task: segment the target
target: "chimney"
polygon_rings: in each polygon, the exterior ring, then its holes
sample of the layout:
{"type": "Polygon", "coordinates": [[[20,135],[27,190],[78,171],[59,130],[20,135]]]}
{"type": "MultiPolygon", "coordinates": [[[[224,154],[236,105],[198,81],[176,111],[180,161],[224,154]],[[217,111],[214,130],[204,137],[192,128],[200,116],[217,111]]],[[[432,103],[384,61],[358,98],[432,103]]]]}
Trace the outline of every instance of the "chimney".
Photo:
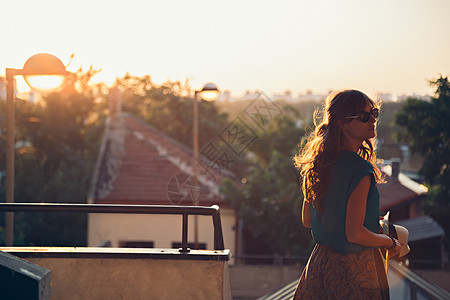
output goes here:
{"type": "Polygon", "coordinates": [[[120,122],[121,110],[121,100],[122,102],[121,91],[116,87],[112,87],[109,92],[109,111],[110,119],[112,123],[116,123],[120,122]]]}
{"type": "Polygon", "coordinates": [[[391,161],[391,180],[394,181],[398,181],[398,179],[400,171],[400,159],[398,158],[392,158],[391,161]]]}

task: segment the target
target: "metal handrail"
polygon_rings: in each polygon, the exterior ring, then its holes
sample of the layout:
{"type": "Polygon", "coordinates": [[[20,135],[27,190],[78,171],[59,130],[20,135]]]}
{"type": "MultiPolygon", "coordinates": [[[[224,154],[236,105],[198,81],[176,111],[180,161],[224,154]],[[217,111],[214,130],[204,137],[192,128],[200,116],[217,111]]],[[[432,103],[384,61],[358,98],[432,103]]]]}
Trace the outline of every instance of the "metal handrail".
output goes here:
{"type": "Polygon", "coordinates": [[[110,213],[133,214],[159,214],[182,215],[182,247],[179,252],[187,253],[191,250],[187,247],[188,231],[188,215],[208,215],[212,216],[214,231],[214,250],[224,250],[224,245],[219,206],[215,205],[209,207],[201,206],[152,205],[121,205],[99,204],[79,204],[57,203],[0,203],[0,211],[9,212],[74,212],[97,213],[110,213]]]}
{"type": "Polygon", "coordinates": [[[429,299],[438,300],[445,300],[450,299],[450,292],[440,287],[429,282],[418,275],[411,270],[399,264],[398,262],[391,260],[390,265],[395,272],[410,283],[410,292],[412,296],[411,299],[418,299],[417,295],[418,291],[420,291],[428,296],[429,299]]]}

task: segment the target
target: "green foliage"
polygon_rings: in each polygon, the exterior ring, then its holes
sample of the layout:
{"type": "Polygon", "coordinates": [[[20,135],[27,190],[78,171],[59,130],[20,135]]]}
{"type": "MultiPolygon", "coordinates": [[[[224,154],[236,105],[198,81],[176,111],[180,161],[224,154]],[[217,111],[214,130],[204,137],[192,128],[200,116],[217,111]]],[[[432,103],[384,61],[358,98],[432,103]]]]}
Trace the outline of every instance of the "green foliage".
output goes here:
{"type": "MultiPolygon", "coordinates": [[[[94,91],[85,84],[94,72],[79,74],[67,85],[63,93],[56,93],[45,96],[40,103],[35,104],[16,99],[15,104],[16,125],[15,182],[15,202],[36,202],[85,203],[90,183],[92,173],[103,130],[105,103],[95,101],[94,91]],[[80,92],[74,89],[75,84],[81,87],[80,92]]],[[[15,245],[79,246],[86,245],[87,216],[82,214],[38,213],[15,213],[15,224],[14,241],[15,245]]],[[[2,160],[0,169],[4,169],[4,160],[2,160]]],[[[1,102],[2,107],[6,104],[1,102]]]]}
{"type": "MultiPolygon", "coordinates": [[[[85,203],[102,131],[99,118],[92,117],[95,105],[92,99],[79,94],[66,96],[54,94],[44,99],[46,106],[35,106],[32,116],[22,112],[19,106],[17,110],[20,116],[17,127],[23,129],[21,140],[26,142],[16,155],[16,183],[15,202],[50,202],[73,203],[85,203]],[[30,118],[36,121],[29,123],[30,118]]],[[[39,244],[60,246],[85,245],[86,229],[86,216],[81,214],[33,214],[33,218],[26,214],[17,214],[17,224],[24,224],[16,228],[25,232],[25,244],[39,244]]]]}
{"type": "Polygon", "coordinates": [[[302,200],[300,194],[298,173],[293,166],[292,159],[300,138],[304,134],[304,130],[295,125],[299,115],[292,106],[285,106],[283,114],[274,119],[264,135],[258,139],[250,149],[251,155],[249,166],[245,171],[245,177],[242,185],[236,185],[231,181],[225,180],[222,187],[222,192],[230,203],[237,209],[239,218],[244,227],[244,234],[247,238],[244,246],[246,254],[300,255],[309,253],[311,237],[310,232],[301,225],[300,218],[302,200]]]}
{"type": "Polygon", "coordinates": [[[424,177],[426,185],[430,187],[425,207],[426,211],[431,215],[445,228],[447,235],[450,235],[450,121],[450,84],[447,77],[440,76],[437,80],[431,82],[432,85],[436,86],[436,96],[429,102],[416,99],[408,99],[400,114],[398,114],[396,121],[397,125],[403,127],[404,131],[400,138],[411,143],[413,151],[420,153],[424,158],[423,166],[420,170],[420,174],[424,177]]]}
{"type": "MultiPolygon", "coordinates": [[[[402,129],[395,123],[396,119],[396,115],[402,110],[404,103],[402,102],[385,102],[387,103],[382,103],[380,115],[377,124],[377,138],[383,142],[383,144],[392,144],[396,143],[396,138],[395,133],[402,129]]],[[[380,154],[378,151],[377,155],[380,156],[380,154]]],[[[385,158],[390,158],[389,156],[385,158]]]]}
{"type": "Polygon", "coordinates": [[[300,137],[305,134],[305,130],[296,124],[299,122],[299,113],[292,105],[284,105],[282,114],[272,120],[270,126],[261,137],[257,139],[250,149],[257,157],[259,162],[266,165],[270,162],[273,151],[278,151],[287,159],[294,156],[294,151],[298,150],[296,147],[299,142],[300,137]]]}
{"type": "MultiPolygon", "coordinates": [[[[253,239],[268,248],[266,254],[293,255],[307,254],[307,248],[311,237],[309,231],[303,228],[300,222],[301,203],[295,169],[290,161],[278,151],[274,151],[271,156],[269,165],[267,167],[257,164],[250,170],[245,184],[239,187],[227,180],[223,182],[222,192],[226,195],[226,199],[238,210],[238,215],[246,230],[253,239]]],[[[246,245],[247,251],[252,251],[250,245],[246,245]]]]}
{"type": "MultiPolygon", "coordinates": [[[[127,74],[122,78],[116,80],[116,85],[121,89],[123,97],[123,110],[128,111],[142,118],[155,127],[188,147],[192,147],[193,101],[192,97],[194,93],[189,86],[187,82],[184,85],[178,81],[174,82],[168,81],[160,85],[155,84],[152,80],[150,76],[138,77],[127,74]]],[[[214,139],[225,126],[227,121],[227,114],[220,113],[216,107],[215,102],[208,102],[199,100],[199,141],[200,149],[210,141],[214,139]]]]}

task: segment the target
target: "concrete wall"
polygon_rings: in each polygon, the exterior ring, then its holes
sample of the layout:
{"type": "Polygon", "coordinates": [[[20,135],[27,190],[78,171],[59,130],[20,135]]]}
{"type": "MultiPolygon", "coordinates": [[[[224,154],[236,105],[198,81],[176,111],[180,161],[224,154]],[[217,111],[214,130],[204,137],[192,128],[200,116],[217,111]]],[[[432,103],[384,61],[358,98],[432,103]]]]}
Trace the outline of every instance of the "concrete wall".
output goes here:
{"type": "MultiPolygon", "coordinates": [[[[182,216],[174,215],[165,215],[111,214],[90,214],[88,224],[88,246],[93,247],[97,246],[102,242],[107,240],[111,241],[113,247],[119,247],[120,242],[131,241],[154,241],[154,248],[172,248],[172,242],[181,242],[182,234],[182,216]]],[[[235,254],[236,247],[236,220],[235,211],[231,209],[221,209],[221,221],[225,247],[235,254]]],[[[214,230],[211,216],[198,216],[199,224],[199,243],[206,243],[208,249],[213,249],[214,245],[214,230]]],[[[194,216],[189,216],[188,221],[188,242],[194,242],[194,216]]]]}
{"type": "Polygon", "coordinates": [[[219,261],[152,259],[135,259],[107,258],[103,259],[93,258],[27,258],[26,260],[51,270],[51,299],[85,300],[90,299],[173,299],[224,299],[231,300],[231,295],[227,262],[219,261]]]}

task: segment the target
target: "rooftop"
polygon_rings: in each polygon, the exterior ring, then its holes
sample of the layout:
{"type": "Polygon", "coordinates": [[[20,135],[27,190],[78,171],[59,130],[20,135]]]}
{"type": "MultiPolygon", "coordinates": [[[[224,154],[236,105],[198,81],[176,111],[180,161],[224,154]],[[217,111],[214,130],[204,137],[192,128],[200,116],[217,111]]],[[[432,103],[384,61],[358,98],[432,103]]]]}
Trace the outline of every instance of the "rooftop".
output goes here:
{"type": "Polygon", "coordinates": [[[408,241],[411,242],[437,237],[441,237],[445,236],[445,232],[441,226],[429,216],[422,216],[415,218],[401,221],[397,221],[396,224],[401,225],[408,229],[409,233],[408,241]]]}
{"type": "MultiPolygon", "coordinates": [[[[105,131],[89,198],[89,203],[138,204],[165,205],[169,204],[184,205],[193,205],[190,193],[195,192],[193,184],[193,156],[191,150],[143,121],[127,113],[121,113],[119,120],[114,121],[110,119],[105,131]]],[[[221,179],[228,174],[216,172],[207,161],[201,159],[199,166],[200,197],[199,199],[200,205],[225,204],[219,193],[219,187],[221,179]]]]}
{"type": "Polygon", "coordinates": [[[387,165],[381,168],[382,172],[383,172],[386,183],[378,184],[378,188],[380,195],[380,210],[386,211],[394,207],[405,203],[427,193],[428,189],[424,186],[412,180],[405,175],[401,173],[399,173],[397,178],[392,177],[392,169],[391,165],[387,165]]]}

